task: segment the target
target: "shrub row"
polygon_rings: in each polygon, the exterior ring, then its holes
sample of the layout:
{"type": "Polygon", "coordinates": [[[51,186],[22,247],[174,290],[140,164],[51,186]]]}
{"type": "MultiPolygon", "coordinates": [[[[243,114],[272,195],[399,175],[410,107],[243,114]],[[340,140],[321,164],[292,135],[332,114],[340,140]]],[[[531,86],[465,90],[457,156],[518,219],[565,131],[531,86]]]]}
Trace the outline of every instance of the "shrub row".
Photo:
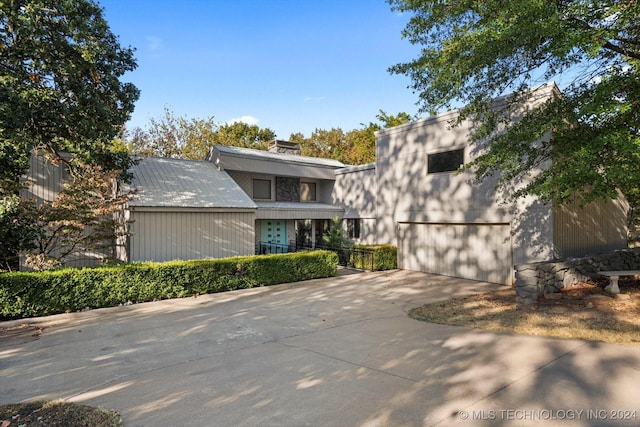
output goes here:
{"type": "Polygon", "coordinates": [[[337,254],[326,251],[315,251],[289,254],[237,257],[205,260],[133,263],[120,265],[88,268],[71,268],[40,272],[16,272],[0,274],[0,319],[6,319],[39,316],[92,308],[115,306],[130,302],[140,302],[180,297],[299,281],[316,278],[336,276],[337,272],[337,254]]]}
{"type": "MultiPolygon", "coordinates": [[[[373,251],[373,271],[380,271],[393,269],[397,269],[397,247],[393,245],[354,245],[353,249],[364,249],[373,251]]],[[[354,257],[354,268],[368,269],[371,267],[363,265],[363,260],[360,258],[354,257]]]]}

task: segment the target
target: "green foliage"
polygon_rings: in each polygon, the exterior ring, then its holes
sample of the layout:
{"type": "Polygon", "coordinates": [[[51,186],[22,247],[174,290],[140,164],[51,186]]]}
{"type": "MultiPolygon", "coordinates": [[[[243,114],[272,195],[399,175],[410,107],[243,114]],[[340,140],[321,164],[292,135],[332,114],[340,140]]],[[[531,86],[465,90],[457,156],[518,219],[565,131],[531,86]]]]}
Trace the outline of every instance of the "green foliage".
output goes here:
{"type": "MultiPolygon", "coordinates": [[[[136,128],[122,135],[130,152],[146,156],[153,156],[199,160],[204,160],[213,145],[221,145],[266,150],[269,143],[276,138],[275,132],[269,128],[264,128],[242,122],[227,123],[221,125],[215,122],[213,116],[206,119],[188,119],[184,117],[177,117],[170,109],[165,108],[164,116],[158,119],[151,119],[147,130],[136,128]]],[[[375,161],[375,132],[382,129],[410,122],[411,116],[407,113],[401,112],[394,116],[381,110],[377,116],[378,122],[372,122],[360,128],[345,133],[341,128],[317,129],[307,138],[301,133],[292,133],[288,141],[300,143],[301,147],[301,154],[307,156],[333,159],[348,164],[363,164],[375,161]]]]}
{"type": "Polygon", "coordinates": [[[529,194],[560,202],[576,197],[584,204],[600,199],[616,197],[616,187],[628,195],[636,191],[640,182],[640,51],[640,2],[621,0],[572,0],[568,1],[516,0],[497,1],[455,0],[389,0],[395,10],[412,14],[402,36],[422,48],[420,56],[414,60],[391,67],[390,72],[410,76],[412,89],[419,94],[422,111],[434,112],[462,104],[460,119],[471,118],[477,120],[478,126],[473,136],[475,142],[485,139],[488,149],[469,165],[481,179],[500,173],[500,186],[506,190],[519,186],[511,195],[515,198],[529,194]],[[522,121],[505,129],[505,125],[512,122],[517,108],[532,95],[528,89],[554,78],[564,79],[563,95],[552,96],[529,110],[522,121]],[[499,106],[490,100],[512,91],[514,95],[505,99],[504,105],[499,106]],[[546,171],[530,180],[542,164],[546,171]],[[551,135],[540,144],[540,137],[551,135]]]}
{"type": "Polygon", "coordinates": [[[206,156],[212,144],[213,135],[217,132],[218,126],[213,116],[205,119],[188,119],[184,117],[177,117],[170,109],[165,107],[163,118],[151,118],[147,132],[137,127],[128,135],[123,136],[128,140],[131,153],[147,156],[155,156],[171,158],[181,158],[203,160],[206,156]]]}
{"type": "Polygon", "coordinates": [[[276,136],[275,132],[269,128],[261,128],[257,125],[253,125],[242,122],[233,122],[235,123],[225,124],[220,127],[214,138],[213,143],[215,144],[248,148],[266,150],[270,141],[274,140],[276,136]]]}
{"type": "Polygon", "coordinates": [[[35,223],[32,213],[35,207],[32,203],[21,200],[17,195],[8,195],[0,198],[0,270],[8,270],[17,269],[19,265],[17,254],[22,251],[35,249],[35,240],[42,235],[41,231],[35,223]]]}
{"type": "Polygon", "coordinates": [[[136,67],[132,48],[121,48],[115,35],[111,33],[98,5],[88,0],[67,1],[51,0],[8,0],[0,3],[0,55],[2,62],[0,69],[0,151],[3,165],[1,179],[3,185],[13,177],[17,181],[17,173],[27,167],[28,156],[34,148],[46,150],[52,154],[64,151],[73,153],[85,162],[99,164],[108,169],[127,170],[128,157],[112,153],[110,142],[130,116],[140,92],[132,84],[120,82],[119,78],[136,67]]]}
{"type": "MultiPolygon", "coordinates": [[[[21,185],[20,178],[28,168],[30,155],[34,152],[45,152],[55,160],[61,152],[70,153],[75,160],[67,164],[70,171],[78,164],[99,165],[106,170],[128,171],[130,159],[126,152],[116,149],[112,141],[133,110],[139,92],[132,84],[120,82],[119,78],[136,67],[132,48],[121,48],[115,35],[111,33],[99,6],[90,0],[9,0],[0,2],[0,195],[5,206],[0,219],[3,228],[0,246],[0,261],[5,268],[8,259],[16,260],[17,252],[32,246],[27,242],[37,234],[33,212],[33,202],[24,200],[14,204],[21,185]]],[[[120,178],[128,178],[126,172],[120,174],[120,178]]]]}
{"type": "Polygon", "coordinates": [[[357,165],[375,162],[375,132],[382,129],[397,126],[411,121],[411,116],[403,111],[394,116],[380,110],[377,116],[378,122],[371,122],[361,128],[352,130],[346,133],[340,128],[332,128],[331,130],[315,129],[309,138],[305,138],[303,134],[299,133],[290,134],[289,141],[301,143],[302,155],[334,159],[348,165],[357,165]]]}
{"type": "Polygon", "coordinates": [[[172,110],[165,108],[163,117],[157,119],[151,118],[147,131],[137,128],[125,133],[124,138],[128,140],[128,145],[131,152],[138,155],[199,160],[204,160],[213,145],[237,146],[241,147],[266,150],[269,142],[275,138],[275,132],[270,129],[248,124],[241,122],[220,125],[215,121],[213,116],[205,119],[188,119],[184,117],[176,117],[172,110]]]}
{"type": "Polygon", "coordinates": [[[131,200],[133,194],[114,191],[114,186],[120,171],[105,171],[102,167],[85,164],[76,164],[73,172],[53,202],[44,200],[37,204],[24,200],[19,201],[24,213],[15,225],[15,229],[32,228],[38,231],[30,235],[34,246],[20,249],[26,253],[26,265],[37,270],[43,270],[63,265],[68,258],[82,252],[93,252],[96,256],[102,252],[104,260],[113,257],[113,248],[117,240],[125,235],[125,222],[122,213],[127,202],[131,200]]]}
{"type": "MultiPolygon", "coordinates": [[[[397,268],[397,247],[393,245],[362,245],[358,244],[353,246],[353,249],[373,250],[373,271],[381,271],[395,269],[397,268]]],[[[363,259],[359,258],[354,258],[354,268],[367,269],[371,266],[363,265],[363,259]]]]}
{"type": "Polygon", "coordinates": [[[191,261],[176,261],[161,263],[146,262],[93,268],[52,270],[41,272],[0,273],[0,318],[32,317],[91,308],[114,306],[131,302],[140,302],[210,293],[334,276],[337,274],[337,255],[327,251],[316,251],[288,254],[280,254],[191,261]]]}
{"type": "Polygon", "coordinates": [[[338,217],[333,217],[329,226],[329,230],[322,236],[323,246],[330,249],[347,249],[351,247],[352,243],[343,227],[342,220],[338,217]]]}

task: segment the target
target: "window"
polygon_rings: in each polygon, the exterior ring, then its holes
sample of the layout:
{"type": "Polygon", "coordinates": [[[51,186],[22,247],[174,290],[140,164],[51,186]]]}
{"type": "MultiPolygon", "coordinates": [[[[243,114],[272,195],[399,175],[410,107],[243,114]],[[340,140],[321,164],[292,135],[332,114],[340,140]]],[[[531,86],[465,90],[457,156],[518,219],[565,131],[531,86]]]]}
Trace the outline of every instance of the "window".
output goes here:
{"type": "Polygon", "coordinates": [[[431,154],[427,154],[427,162],[428,166],[427,171],[428,174],[435,173],[457,171],[464,163],[464,148],[455,150],[431,154]]]}
{"type": "Polygon", "coordinates": [[[300,184],[300,201],[316,201],[316,183],[302,182],[300,184]]]}
{"type": "Polygon", "coordinates": [[[271,180],[259,179],[253,179],[253,199],[266,200],[271,200],[272,196],[271,195],[271,180]]]}
{"type": "Polygon", "coordinates": [[[354,239],[359,239],[360,237],[360,219],[347,219],[347,233],[349,238],[354,239]]]}

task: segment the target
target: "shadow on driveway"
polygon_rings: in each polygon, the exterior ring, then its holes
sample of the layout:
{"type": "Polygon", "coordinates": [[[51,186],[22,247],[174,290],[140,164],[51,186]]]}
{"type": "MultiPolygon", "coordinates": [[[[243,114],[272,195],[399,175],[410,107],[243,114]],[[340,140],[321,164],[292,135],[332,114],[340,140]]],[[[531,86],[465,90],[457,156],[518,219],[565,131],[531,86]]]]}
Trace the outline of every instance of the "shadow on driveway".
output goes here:
{"type": "MultiPolygon", "coordinates": [[[[501,288],[497,285],[405,271],[358,274],[177,300],[164,301],[21,321],[44,329],[39,339],[0,347],[0,403],[45,399],[64,399],[120,411],[127,426],[185,425],[294,426],[304,425],[360,426],[501,425],[636,425],[637,393],[640,389],[640,348],[494,333],[420,322],[407,318],[407,310],[426,303],[501,288]],[[611,417],[619,414],[630,418],[612,423],[611,417]]],[[[5,321],[0,327],[13,326],[5,321]]]]}

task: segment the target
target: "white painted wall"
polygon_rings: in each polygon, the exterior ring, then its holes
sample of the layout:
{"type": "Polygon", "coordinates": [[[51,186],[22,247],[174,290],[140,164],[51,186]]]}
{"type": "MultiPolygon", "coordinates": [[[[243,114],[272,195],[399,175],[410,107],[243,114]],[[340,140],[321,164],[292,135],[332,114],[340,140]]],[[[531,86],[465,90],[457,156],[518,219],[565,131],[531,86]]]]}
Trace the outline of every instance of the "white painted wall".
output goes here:
{"type": "Polygon", "coordinates": [[[497,179],[488,179],[480,183],[475,182],[472,172],[427,174],[427,154],[464,148],[465,162],[469,162],[483,150],[482,145],[469,145],[472,122],[466,121],[455,127],[451,127],[451,121],[456,118],[456,111],[378,132],[376,136],[377,225],[378,243],[397,244],[398,223],[491,224],[509,224],[512,239],[514,264],[547,260],[554,256],[552,206],[542,204],[533,198],[526,198],[512,204],[502,204],[503,197],[494,190],[497,179]]]}
{"type": "Polygon", "coordinates": [[[376,206],[377,185],[376,178],[375,165],[371,164],[359,166],[343,168],[336,171],[336,180],[331,197],[332,203],[345,209],[344,218],[354,219],[356,218],[360,219],[360,239],[354,239],[354,243],[361,244],[374,244],[378,242],[376,230],[377,217],[376,206]]]}

